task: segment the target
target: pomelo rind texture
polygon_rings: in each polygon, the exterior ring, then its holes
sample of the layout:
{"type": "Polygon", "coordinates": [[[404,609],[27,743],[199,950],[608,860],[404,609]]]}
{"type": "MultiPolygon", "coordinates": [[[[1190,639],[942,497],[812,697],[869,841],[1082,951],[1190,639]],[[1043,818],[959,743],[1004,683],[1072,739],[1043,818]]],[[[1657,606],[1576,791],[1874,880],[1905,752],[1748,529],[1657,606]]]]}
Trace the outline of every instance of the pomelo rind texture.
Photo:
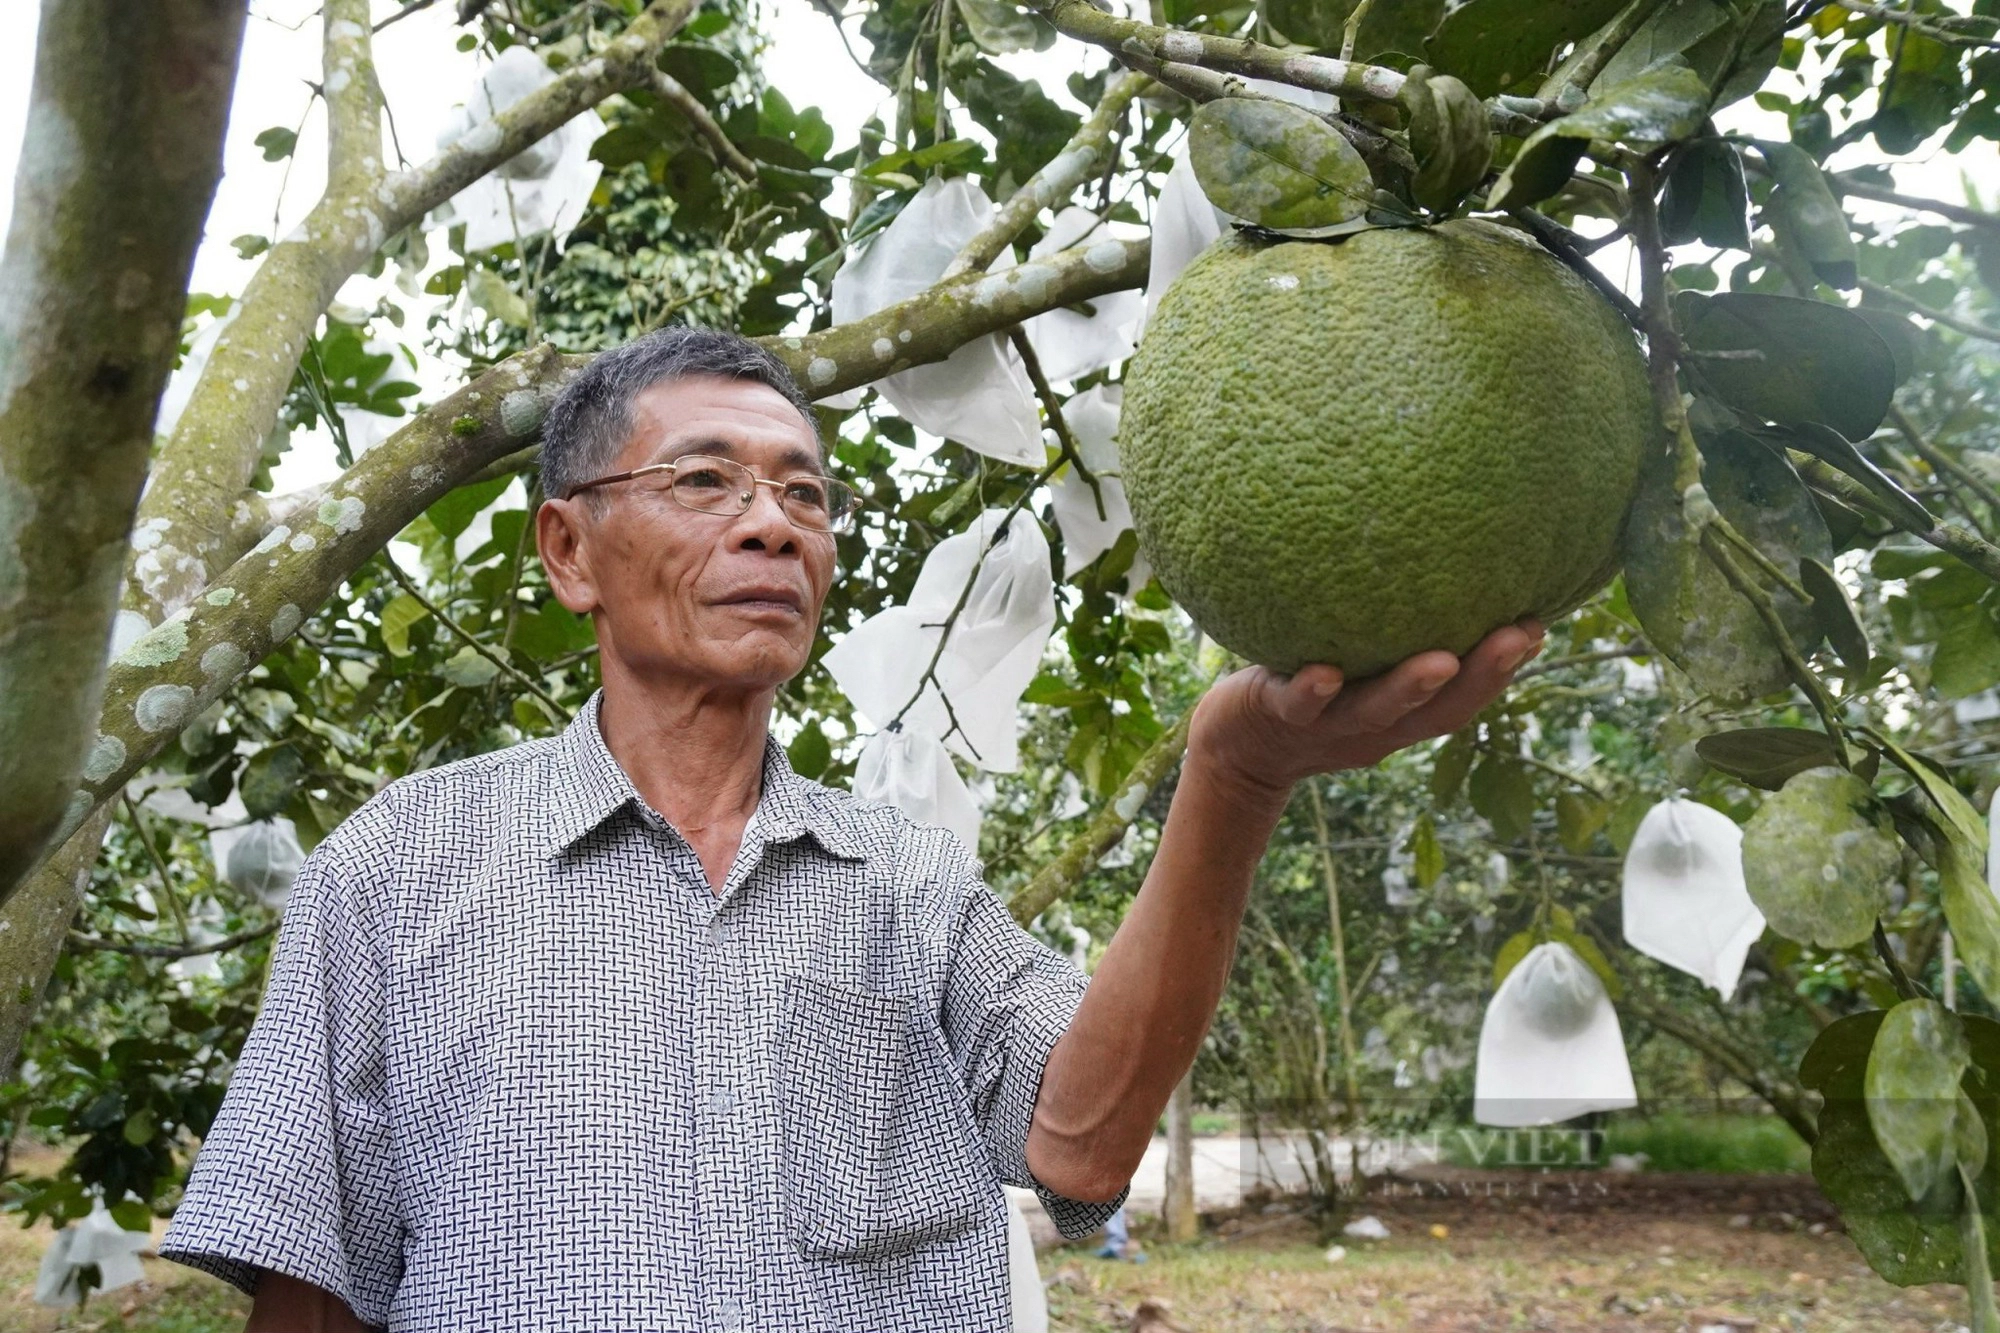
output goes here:
{"type": "Polygon", "coordinates": [[[1360,679],[1429,648],[1465,653],[1491,630],[1531,614],[1551,623],[1607,583],[1654,419],[1643,360],[1629,327],[1597,291],[1526,237],[1494,223],[1460,219],[1429,228],[1367,230],[1334,243],[1226,236],[1198,257],[1165,293],[1127,375],[1118,443],[1139,542],[1165,588],[1213,640],[1248,659],[1284,672],[1325,661],[1360,679]]]}

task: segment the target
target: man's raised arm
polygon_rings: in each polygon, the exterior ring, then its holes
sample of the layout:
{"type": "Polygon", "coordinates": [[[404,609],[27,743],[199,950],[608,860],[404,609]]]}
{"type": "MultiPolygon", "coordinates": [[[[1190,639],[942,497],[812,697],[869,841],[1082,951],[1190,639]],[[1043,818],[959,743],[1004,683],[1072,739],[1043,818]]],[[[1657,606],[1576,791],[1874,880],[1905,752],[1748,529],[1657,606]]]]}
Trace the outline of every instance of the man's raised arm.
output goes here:
{"type": "Polygon", "coordinates": [[[1136,1169],[1174,1086],[1190,1066],[1219,1002],[1257,866],[1297,781],[1314,774],[1371,765],[1393,751],[1460,728],[1485,708],[1538,649],[1543,631],[1531,621],[1493,632],[1461,662],[1444,652],[1420,653],[1386,674],[1346,689],[1334,668],[1310,665],[1288,679],[1254,666],[1219,683],[1197,706],[1186,759],[1155,857],[1140,891],[1101,961],[1069,1028],[1049,1054],[1027,1142],[1027,1161],[1037,1181],[1072,1199],[1101,1202],[1116,1197],[1136,1169]]]}
{"type": "Polygon", "coordinates": [[[339,1297],[315,1285],[266,1269],[258,1283],[251,1314],[245,1326],[245,1333],[373,1333],[371,1326],[364,1324],[339,1297]]]}

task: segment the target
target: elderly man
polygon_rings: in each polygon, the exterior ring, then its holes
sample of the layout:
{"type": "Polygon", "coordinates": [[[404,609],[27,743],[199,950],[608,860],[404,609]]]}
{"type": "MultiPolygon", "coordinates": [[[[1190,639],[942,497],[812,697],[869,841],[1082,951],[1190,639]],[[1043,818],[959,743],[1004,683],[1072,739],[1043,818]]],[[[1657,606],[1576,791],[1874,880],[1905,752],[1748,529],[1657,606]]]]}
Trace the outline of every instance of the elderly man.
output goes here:
{"type": "Polygon", "coordinates": [[[1499,629],[1464,660],[1429,652],[1348,690],[1327,666],[1283,678],[1255,668],[1224,679],[1202,699],[1156,859],[1091,982],[1016,927],[953,835],[797,777],[768,731],[774,696],[807,662],[853,496],[825,471],[809,405],[779,361],[734,334],[668,329],[598,358],[565,390],[545,423],[538,544],[555,596],[597,628],[603,687],[563,734],[393,782],[314,850],[293,888],[263,1007],[161,1252],[255,1292],[254,1330],[774,1333],[999,1332],[1008,1326],[1006,1182],[1034,1189],[1066,1235],[1085,1235],[1113,1212],[1218,1004],[1255,867],[1296,782],[1456,728],[1496,696],[1539,643],[1536,625],[1499,629]]]}

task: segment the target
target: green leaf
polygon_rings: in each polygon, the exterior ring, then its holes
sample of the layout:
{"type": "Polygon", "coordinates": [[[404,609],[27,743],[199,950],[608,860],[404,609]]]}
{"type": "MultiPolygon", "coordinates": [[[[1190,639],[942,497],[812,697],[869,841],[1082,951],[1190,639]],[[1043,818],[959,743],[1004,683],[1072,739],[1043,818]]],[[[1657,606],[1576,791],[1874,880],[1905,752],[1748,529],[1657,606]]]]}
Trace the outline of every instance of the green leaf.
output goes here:
{"type": "Polygon", "coordinates": [[[1933,611],[1939,630],[1930,665],[1931,684],[1941,698],[1951,700],[1968,697],[2000,684],[2000,628],[1984,605],[1972,604],[1933,611]]]}
{"type": "Polygon", "coordinates": [[[265,162],[276,162],[290,156],[296,148],[297,136],[295,131],[282,127],[270,127],[257,134],[252,142],[261,150],[265,162]]]}
{"type": "Polygon", "coordinates": [[[990,54],[1001,55],[1034,48],[1037,42],[1037,29],[1028,14],[1005,0],[955,0],[955,8],[975,44],[990,54]]]}
{"type": "Polygon", "coordinates": [[[1896,509],[1903,520],[1927,530],[1935,526],[1936,521],[1923,504],[1864,456],[1850,440],[1831,428],[1816,422],[1808,422],[1792,427],[1788,443],[1819,458],[1859,481],[1896,509]]]}
{"type": "Polygon", "coordinates": [[[1830,568],[1819,560],[1807,558],[1800,561],[1800,581],[1812,599],[1812,609],[1819,628],[1852,678],[1866,672],[1871,657],[1868,639],[1846,591],[1830,568]]]}
{"type": "Polygon", "coordinates": [[[1825,733],[1795,727],[1759,727],[1712,734],[1696,740],[1695,749],[1706,764],[1751,786],[1774,791],[1805,770],[1838,764],[1833,742],[1825,733]]]}
{"type": "MultiPolygon", "coordinates": [[[[451,684],[464,688],[483,688],[499,674],[499,667],[486,656],[467,644],[441,665],[438,674],[451,684]]],[[[496,653],[504,651],[496,647],[491,650],[496,653]]]]}
{"type": "Polygon", "coordinates": [[[415,598],[406,593],[401,593],[384,606],[379,623],[379,632],[385,647],[395,657],[408,656],[411,650],[408,639],[410,629],[429,615],[429,611],[415,598]]]}
{"type": "Polygon", "coordinates": [[[1410,70],[1398,98],[1407,116],[1407,138],[1420,169],[1411,182],[1412,197],[1423,207],[1439,212],[1448,211],[1483,180],[1491,166],[1492,148],[1487,109],[1463,82],[1448,75],[1435,75],[1421,63],[1410,70]]]}
{"type": "Polygon", "coordinates": [[[1679,157],[1668,177],[1658,213],[1663,239],[1671,246],[1698,241],[1719,249],[1749,250],[1750,236],[1747,217],[1748,191],[1741,158],[1734,144],[1718,139],[1691,144],[1679,157]]]}
{"type": "Polygon", "coordinates": [[[142,1107],[127,1117],[122,1128],[122,1137],[126,1143],[134,1147],[143,1147],[152,1142],[158,1131],[157,1117],[151,1109],[142,1107]]]}
{"type": "Polygon", "coordinates": [[[264,750],[249,760],[237,781],[238,792],[251,819],[269,819],[282,812],[306,776],[306,764],[300,752],[291,744],[281,744],[264,750]]]}
{"type": "Polygon", "coordinates": [[[1678,63],[1666,63],[1641,73],[1627,81],[1604,89],[1577,111],[1541,126],[1528,137],[1487,198],[1490,208],[1504,209],[1529,206],[1558,192],[1571,174],[1585,144],[1594,139],[1650,148],[1690,136],[1699,129],[1706,115],[1708,90],[1694,71],[1678,63]]]}
{"type": "MultiPolygon", "coordinates": [[[[1625,584],[1629,602],[1651,644],[1687,673],[1697,688],[1722,700],[1739,701],[1786,689],[1790,678],[1777,644],[1756,609],[1738,593],[1699,545],[1672,484],[1672,460],[1658,453],[1648,461],[1627,525],[1625,539],[1625,584]]],[[[1780,567],[1794,566],[1802,559],[1832,560],[1831,538],[1807,488],[1785,460],[1740,431],[1704,443],[1704,488],[1717,511],[1780,567]]],[[[1803,653],[1818,642],[1818,628],[1811,609],[1780,588],[1767,588],[1789,633],[1803,653]]]]}
{"type": "MultiPolygon", "coordinates": [[[[108,1210],[120,1228],[129,1231],[150,1233],[153,1220],[152,1210],[148,1204],[140,1200],[128,1199],[110,1206],[108,1210]]],[[[145,1146],[142,1142],[133,1146],[145,1146]]],[[[146,1143],[152,1138],[149,1134],[146,1143]]]]}
{"type": "Polygon", "coordinates": [[[1473,729],[1465,729],[1452,734],[1436,752],[1429,787],[1433,801],[1442,808],[1456,801],[1476,754],[1473,729]]]}
{"type": "Polygon", "coordinates": [[[816,779],[826,772],[832,761],[831,744],[823,728],[816,722],[809,722],[794,739],[786,751],[794,770],[804,777],[816,779]]]}
{"type": "Polygon", "coordinates": [[[1556,798],[1555,808],[1558,837],[1565,849],[1575,855],[1586,854],[1597,834],[1606,824],[1613,813],[1610,803],[1597,796],[1578,791],[1565,791],[1556,798]]]}
{"type": "Polygon", "coordinates": [[[1858,254],[1848,219],[1813,156],[1795,144],[1760,140],[1755,141],[1776,183],[1765,216],[1782,239],[1795,247],[1822,281],[1835,288],[1850,289],[1857,285],[1858,254]]]}
{"type": "Polygon", "coordinates": [[[245,234],[236,237],[230,242],[240,258],[247,260],[254,258],[270,249],[270,240],[264,236],[253,234],[245,234]]]}
{"type": "Polygon", "coordinates": [[[1409,849],[1413,859],[1414,878],[1419,887],[1428,888],[1436,882],[1445,869],[1444,854],[1438,839],[1434,821],[1428,812],[1419,816],[1413,828],[1409,841],[1409,849]]]}
{"type": "Polygon", "coordinates": [[[466,292],[472,304],[492,318],[514,328],[527,329],[533,321],[527,300],[499,273],[485,267],[474,267],[469,271],[466,281],[466,292]]]}
{"type": "Polygon", "coordinates": [[[1505,941],[1495,955],[1493,967],[1493,985],[1497,989],[1511,972],[1539,942],[1531,931],[1521,931],[1505,941]]]}
{"type": "Polygon", "coordinates": [[[512,477],[503,476],[455,489],[440,497],[425,513],[434,528],[449,541],[455,539],[468,528],[475,516],[494,502],[511,485],[512,477]]]}
{"type": "Polygon", "coordinates": [[[1510,843],[1524,836],[1531,826],[1535,802],[1532,785],[1525,767],[1513,756],[1495,750],[1482,754],[1470,775],[1468,793],[1473,809],[1492,824],[1496,841],[1510,843]]]}
{"type": "Polygon", "coordinates": [[[1373,184],[1365,162],[1345,138],[1314,113],[1285,102],[1224,97],[1204,104],[1195,111],[1190,130],[1191,161],[1200,186],[1216,207],[1246,221],[1275,230],[1318,230],[1363,218],[1373,197],[1373,184]]]}
{"type": "Polygon", "coordinates": [[[2000,994],[2000,901],[1987,882],[1988,825],[1950,779],[1917,756],[1873,731],[1869,733],[1894,763],[1911,776],[1928,799],[1921,819],[1931,836],[1915,845],[1938,875],[1943,909],[1961,958],[1985,995],[2000,994]]]}
{"type": "Polygon", "coordinates": [[[1435,68],[1461,79],[1481,98],[1504,92],[1531,90],[1542,81],[1557,50],[1584,37],[1610,20],[1624,5],[1626,0],[1470,0],[1446,16],[1426,45],[1427,60],[1435,68]]]}
{"type": "Polygon", "coordinates": [[[1890,816],[1868,784],[1849,771],[1821,766],[1796,774],[1744,824],[1743,859],[1748,894],[1776,932],[1792,939],[1829,948],[1849,947],[1866,941],[1891,901],[1891,881],[1901,867],[1901,849],[1890,816]]]}
{"type": "Polygon", "coordinates": [[[1759,293],[1733,292],[1708,295],[1683,291],[1674,297],[1674,314],[1685,344],[1692,352],[1756,352],[1757,358],[1693,357],[1687,361],[1693,377],[1730,407],[1786,426],[1818,421],[1850,440],[1868,438],[1885,418],[1895,386],[1894,357],[1869,322],[1843,307],[1818,301],[1759,293]]]}
{"type": "Polygon", "coordinates": [[[1626,797],[1618,803],[1606,828],[1606,835],[1619,855],[1624,855],[1629,849],[1638,828],[1646,815],[1655,803],[1654,799],[1642,793],[1635,793],[1626,797]]]}
{"type": "MultiPolygon", "coordinates": [[[[1866,1101],[1866,1074],[1875,1039],[1887,1015],[1880,1010],[1838,1019],[1818,1035],[1800,1067],[1800,1084],[1823,1097],[1812,1154],[1812,1171],[1823,1192],[1838,1209],[1850,1237],[1877,1273],[1899,1286],[1965,1280],[1964,1252],[1953,1199],[1945,1198],[1918,1204],[1910,1201],[1903,1179],[1879,1146],[1866,1101]]],[[[1990,1089],[2000,1088],[2000,1023],[1960,1015],[1973,1066],[1988,1076],[1969,1085],[1969,1093],[1990,1143],[1999,1128],[2000,1101],[1990,1089]]],[[[1990,1153],[1977,1182],[1982,1211],[1991,1220],[2000,1194],[2000,1174],[1990,1153]]],[[[1988,1225],[1989,1252],[1996,1237],[1988,1225]]]]}
{"type": "Polygon", "coordinates": [[[1865,1067],[1864,1088],[1870,1123],[1880,1147],[1895,1168],[1912,1202],[1923,1201],[1948,1182],[1961,1162],[1975,1177],[1984,1165],[1988,1143],[1976,1109],[1960,1088],[1971,1061],[1969,1043],[1956,1015],[1932,999],[1910,999],[1891,1008],[1877,1032],[1865,1067]]]}
{"type": "MultiPolygon", "coordinates": [[[[1374,0],[1358,28],[1352,58],[1373,63],[1382,53],[1418,54],[1428,36],[1435,30],[1445,10],[1445,0],[1374,0]]],[[[1337,53],[1343,46],[1346,22],[1357,0],[1260,0],[1259,10],[1268,24],[1294,43],[1337,53]]]]}

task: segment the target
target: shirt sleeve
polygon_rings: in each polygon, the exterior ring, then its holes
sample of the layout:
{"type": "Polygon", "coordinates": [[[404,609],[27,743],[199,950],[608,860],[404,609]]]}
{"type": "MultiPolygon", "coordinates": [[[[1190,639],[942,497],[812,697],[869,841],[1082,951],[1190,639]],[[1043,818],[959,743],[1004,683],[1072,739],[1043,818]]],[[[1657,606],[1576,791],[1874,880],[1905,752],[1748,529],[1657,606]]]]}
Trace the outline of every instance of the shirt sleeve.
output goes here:
{"type": "Polygon", "coordinates": [[[943,1027],[965,1074],[975,1114],[997,1173],[1004,1183],[1034,1189],[1062,1236],[1076,1240],[1095,1231],[1124,1204],[1130,1185],[1107,1204],[1073,1200],[1050,1189],[1033,1177],[1026,1160],[1026,1143],[1048,1055],[1070,1024],[1089,981],[1069,960],[1023,931],[983,881],[977,863],[967,857],[958,897],[958,920],[946,973],[943,1027]]]}
{"type": "Polygon", "coordinates": [[[403,1234],[385,1093],[383,1050],[383,962],[356,903],[366,881],[383,875],[377,848],[394,842],[369,838],[366,829],[343,827],[306,858],[288,896],[263,1004],[236,1064],[217,1116],[198,1152],[185,1193],[159,1248],[159,1256],[210,1273],[253,1295],[263,1269],[280,1272],[338,1295],[364,1323],[385,1327],[402,1270],[403,1234]]]}

